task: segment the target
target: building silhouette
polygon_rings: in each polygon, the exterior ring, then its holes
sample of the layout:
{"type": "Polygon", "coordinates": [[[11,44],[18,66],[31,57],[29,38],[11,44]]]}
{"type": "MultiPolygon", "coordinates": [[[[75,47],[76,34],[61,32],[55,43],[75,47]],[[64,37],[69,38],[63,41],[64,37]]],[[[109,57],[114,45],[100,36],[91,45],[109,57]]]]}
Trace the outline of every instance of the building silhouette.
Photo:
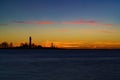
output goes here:
{"type": "Polygon", "coordinates": [[[53,42],[52,41],[50,49],[51,48],[56,48],[53,42]]]}
{"type": "Polygon", "coordinates": [[[12,42],[9,44],[9,48],[13,48],[13,43],[12,42]]]}
{"type": "Polygon", "coordinates": [[[54,48],[54,46],[52,42],[51,44],[51,48],[54,48]]]}

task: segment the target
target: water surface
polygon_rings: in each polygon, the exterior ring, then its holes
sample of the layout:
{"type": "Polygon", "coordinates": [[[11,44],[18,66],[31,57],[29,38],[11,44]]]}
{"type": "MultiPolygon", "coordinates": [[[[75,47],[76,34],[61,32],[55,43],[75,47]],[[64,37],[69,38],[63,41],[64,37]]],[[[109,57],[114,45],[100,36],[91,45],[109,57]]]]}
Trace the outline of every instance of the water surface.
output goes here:
{"type": "Polygon", "coordinates": [[[23,49],[13,50],[5,49],[1,49],[0,52],[0,80],[120,80],[120,50],[35,50],[23,49]]]}

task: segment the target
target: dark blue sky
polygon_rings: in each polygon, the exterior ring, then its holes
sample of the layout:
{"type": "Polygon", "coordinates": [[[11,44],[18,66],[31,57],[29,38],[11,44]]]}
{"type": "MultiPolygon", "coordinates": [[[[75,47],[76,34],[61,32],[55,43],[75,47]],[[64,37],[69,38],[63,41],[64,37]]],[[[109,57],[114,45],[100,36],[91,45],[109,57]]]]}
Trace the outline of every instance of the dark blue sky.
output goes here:
{"type": "Polygon", "coordinates": [[[120,11],[120,0],[0,0],[0,15],[1,19],[0,20],[3,21],[21,20],[53,20],[58,21],[71,20],[80,19],[97,20],[116,23],[119,23],[120,11]]]}

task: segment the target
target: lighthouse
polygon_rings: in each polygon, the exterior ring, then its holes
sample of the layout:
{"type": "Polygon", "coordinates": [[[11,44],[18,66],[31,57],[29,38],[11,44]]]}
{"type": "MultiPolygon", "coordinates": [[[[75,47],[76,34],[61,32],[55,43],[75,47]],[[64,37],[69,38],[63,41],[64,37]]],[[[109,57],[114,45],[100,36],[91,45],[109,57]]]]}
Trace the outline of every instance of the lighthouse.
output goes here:
{"type": "Polygon", "coordinates": [[[29,48],[32,48],[32,39],[30,35],[29,40],[29,48]]]}

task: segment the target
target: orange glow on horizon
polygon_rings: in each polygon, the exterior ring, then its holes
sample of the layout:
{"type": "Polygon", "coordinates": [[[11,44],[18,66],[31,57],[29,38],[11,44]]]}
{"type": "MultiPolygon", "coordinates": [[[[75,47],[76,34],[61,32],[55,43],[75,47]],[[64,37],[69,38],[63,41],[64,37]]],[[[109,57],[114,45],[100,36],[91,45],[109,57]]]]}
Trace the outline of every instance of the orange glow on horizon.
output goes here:
{"type": "MultiPolygon", "coordinates": [[[[43,47],[51,47],[51,43],[53,43],[54,47],[59,48],[73,49],[120,49],[120,42],[86,42],[88,41],[84,42],[86,41],[76,42],[56,42],[58,41],[54,42],[56,41],[52,42],[47,40],[46,42],[36,43],[32,42],[36,45],[41,45],[43,47]]],[[[18,46],[22,43],[19,42],[17,43],[15,43],[14,46],[18,46]]]]}
{"type": "MultiPolygon", "coordinates": [[[[53,46],[57,48],[74,49],[120,49],[120,42],[108,42],[110,41],[102,42],[91,42],[85,41],[73,42],[61,41],[63,42],[57,41],[48,41],[48,40],[44,42],[32,42],[32,44],[39,45],[41,45],[43,47],[51,47],[52,42],[53,44],[53,46]]],[[[13,43],[13,46],[20,46],[21,44],[22,43],[27,43],[28,45],[28,42],[15,42],[17,43],[13,43]]]]}

